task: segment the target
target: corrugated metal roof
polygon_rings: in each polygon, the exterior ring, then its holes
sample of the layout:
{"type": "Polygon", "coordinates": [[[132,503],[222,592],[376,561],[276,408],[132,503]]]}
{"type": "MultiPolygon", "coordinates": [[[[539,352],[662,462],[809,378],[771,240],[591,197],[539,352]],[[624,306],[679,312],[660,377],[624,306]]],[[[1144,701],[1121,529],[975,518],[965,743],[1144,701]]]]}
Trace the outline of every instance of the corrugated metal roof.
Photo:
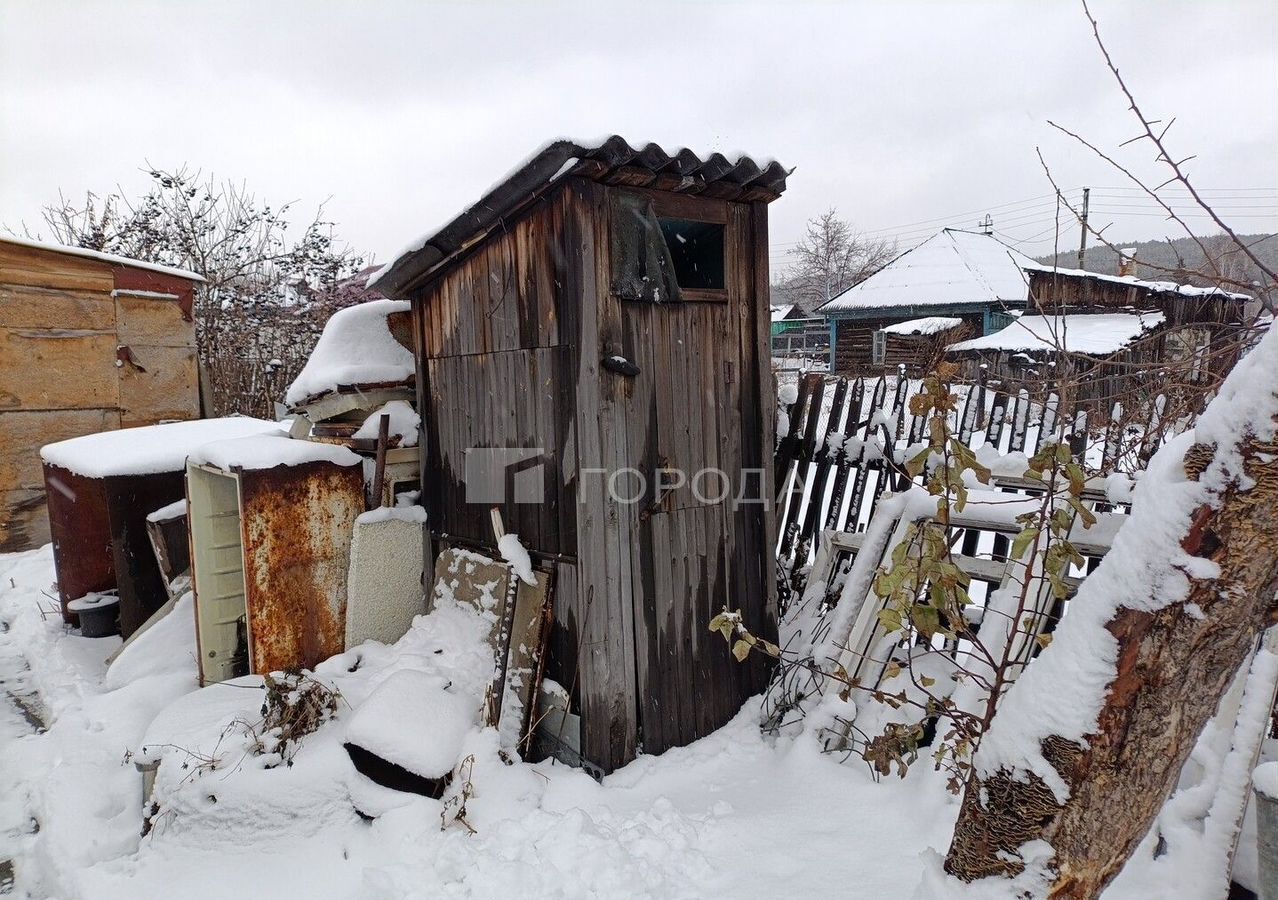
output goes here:
{"type": "Polygon", "coordinates": [[[820,307],[822,312],[904,306],[940,306],[973,303],[1001,304],[1016,307],[1024,306],[1028,295],[1028,283],[1024,269],[1039,265],[990,235],[952,229],[944,229],[923,243],[899,256],[876,274],[852,287],[820,307]]]}
{"type": "Polygon", "coordinates": [[[733,159],[717,152],[702,156],[684,147],[670,152],[651,142],[635,147],[616,134],[592,141],[557,139],[540,147],[499,181],[480,200],[439,229],[414,242],[369,279],[368,284],[389,295],[398,295],[414,286],[428,274],[529,203],[560,178],[573,174],[605,183],[658,189],[736,201],[775,200],[783,191],[790,171],[774,160],[755,160],[744,154],[732,154],[733,159]]]}

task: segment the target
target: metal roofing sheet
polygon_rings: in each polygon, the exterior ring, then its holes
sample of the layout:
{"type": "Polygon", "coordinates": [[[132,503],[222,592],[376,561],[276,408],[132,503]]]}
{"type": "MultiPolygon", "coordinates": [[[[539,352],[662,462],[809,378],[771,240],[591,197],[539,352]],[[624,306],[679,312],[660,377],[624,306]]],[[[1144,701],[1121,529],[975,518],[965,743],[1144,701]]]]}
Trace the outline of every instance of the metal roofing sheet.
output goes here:
{"type": "Polygon", "coordinates": [[[607,183],[659,189],[739,201],[776,199],[784,189],[790,171],[773,159],[757,160],[745,154],[726,155],[716,152],[703,156],[684,147],[669,152],[654,142],[635,146],[616,134],[591,141],[558,139],[543,145],[508,173],[475,203],[442,227],[415,241],[369,279],[368,284],[391,296],[405,292],[455,254],[500,223],[565,175],[578,175],[607,183]]]}

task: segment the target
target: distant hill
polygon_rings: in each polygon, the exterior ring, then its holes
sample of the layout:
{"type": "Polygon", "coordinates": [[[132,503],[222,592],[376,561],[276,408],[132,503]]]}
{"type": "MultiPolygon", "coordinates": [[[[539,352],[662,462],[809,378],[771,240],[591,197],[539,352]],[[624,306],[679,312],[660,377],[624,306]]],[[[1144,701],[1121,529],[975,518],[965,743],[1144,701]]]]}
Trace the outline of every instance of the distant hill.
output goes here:
{"type": "MultiPolygon", "coordinates": [[[[1168,241],[1140,241],[1116,243],[1120,248],[1136,248],[1137,267],[1133,274],[1138,278],[1150,280],[1167,280],[1203,285],[1209,281],[1202,273],[1210,271],[1202,250],[1194,240],[1186,237],[1168,241]]],[[[1261,277],[1254,264],[1238,251],[1226,252],[1231,246],[1229,238],[1222,233],[1200,239],[1225,276],[1246,283],[1256,282],[1261,277]]],[[[1239,235],[1240,240],[1271,270],[1278,270],[1278,234],[1239,235]]],[[[1118,274],[1119,256],[1107,246],[1088,247],[1084,259],[1083,269],[1104,274],[1118,274]]],[[[1040,262],[1071,268],[1077,268],[1077,250],[1037,258],[1040,262]]]]}

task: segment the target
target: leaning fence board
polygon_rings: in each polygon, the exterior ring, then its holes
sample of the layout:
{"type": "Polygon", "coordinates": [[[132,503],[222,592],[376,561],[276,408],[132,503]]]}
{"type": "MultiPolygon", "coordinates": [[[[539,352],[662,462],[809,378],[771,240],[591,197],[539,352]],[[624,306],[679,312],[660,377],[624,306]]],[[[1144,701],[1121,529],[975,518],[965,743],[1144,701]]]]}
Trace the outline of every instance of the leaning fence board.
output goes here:
{"type": "MultiPolygon", "coordinates": [[[[910,413],[910,401],[921,389],[920,381],[903,378],[854,378],[808,373],[799,377],[795,401],[787,410],[790,422],[775,451],[774,483],[777,487],[778,564],[787,597],[803,588],[806,568],[814,556],[818,529],[855,532],[866,527],[884,493],[903,488],[908,478],[899,467],[907,451],[927,438],[927,419],[910,413]]],[[[1009,395],[981,378],[974,384],[954,385],[958,398],[953,424],[957,437],[973,449],[988,447],[1001,454],[1019,452],[1032,456],[1044,443],[1067,437],[1075,453],[1085,454],[1090,463],[1110,468],[1147,459],[1163,437],[1152,425],[1142,431],[1121,426],[1122,404],[1116,403],[1098,426],[1089,427],[1086,410],[1064,408],[1060,393],[1051,385],[1033,395],[1023,389],[1009,395]]],[[[995,538],[993,553],[1006,556],[1009,542],[1001,535],[995,538]]],[[[1162,413],[1156,408],[1148,418],[1154,424],[1162,413]]]]}

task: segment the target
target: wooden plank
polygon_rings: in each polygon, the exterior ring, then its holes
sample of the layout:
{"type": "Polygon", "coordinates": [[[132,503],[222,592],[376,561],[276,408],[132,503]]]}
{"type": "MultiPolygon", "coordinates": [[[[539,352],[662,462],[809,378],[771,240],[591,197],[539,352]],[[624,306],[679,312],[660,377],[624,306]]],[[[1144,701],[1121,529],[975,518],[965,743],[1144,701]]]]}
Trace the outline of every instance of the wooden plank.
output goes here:
{"type": "Polygon", "coordinates": [[[0,240],[0,284],[67,290],[109,293],[115,286],[110,264],[101,261],[72,254],[14,244],[0,240]]]}
{"type": "MultiPolygon", "coordinates": [[[[776,492],[770,459],[775,441],[776,386],[771,370],[770,316],[768,306],[770,291],[768,212],[766,201],[758,200],[750,204],[749,252],[744,255],[743,266],[747,265],[751,289],[748,295],[748,327],[742,327],[742,338],[748,344],[753,341],[753,353],[742,358],[752,360],[751,365],[743,370],[743,392],[747,389],[744,378],[749,376],[754,416],[749,415],[749,407],[743,407],[743,434],[755,441],[752,454],[744,461],[758,469],[763,482],[759,489],[763,503],[752,508],[758,511],[755,527],[762,532],[756,543],[745,545],[741,551],[760,570],[756,577],[762,582],[762,590],[751,594],[759,599],[751,614],[760,616],[754,626],[759,634],[773,640],[777,632],[779,614],[776,581],[776,522],[773,502],[776,492]],[[763,552],[756,552],[754,547],[763,547],[763,552]]],[[[746,671],[754,692],[766,686],[771,668],[763,659],[752,659],[746,671]]]]}
{"type": "Polygon", "coordinates": [[[1026,390],[1020,389],[1015,399],[1012,416],[1013,422],[1008,448],[1009,452],[1021,452],[1025,446],[1026,434],[1031,411],[1031,400],[1026,390]]]}
{"type": "Polygon", "coordinates": [[[128,346],[156,346],[194,349],[196,345],[194,322],[187,318],[176,296],[171,299],[161,299],[116,291],[115,301],[119,343],[128,346]]]}
{"type": "Polygon", "coordinates": [[[198,371],[195,348],[180,346],[134,346],[129,347],[131,360],[119,367],[119,402],[122,426],[127,427],[155,424],[162,421],[194,419],[199,417],[198,371]]]}
{"type": "Polygon", "coordinates": [[[823,439],[816,451],[814,471],[811,481],[811,495],[806,516],[798,535],[798,543],[801,550],[799,556],[805,558],[820,521],[833,467],[833,457],[829,450],[830,438],[839,432],[848,386],[846,379],[840,379],[836,384],[823,439]]]}
{"type": "Polygon", "coordinates": [[[583,475],[579,485],[577,534],[582,545],[579,568],[584,605],[581,618],[582,650],[578,662],[584,755],[606,773],[634,758],[637,734],[634,618],[629,593],[619,582],[617,557],[622,528],[619,511],[607,502],[607,478],[585,473],[591,469],[609,471],[618,460],[619,443],[616,401],[601,386],[599,362],[605,346],[615,333],[615,301],[608,295],[608,206],[605,188],[573,178],[567,187],[574,199],[573,214],[582,218],[580,242],[573,256],[583,275],[582,282],[576,422],[578,457],[583,475]]]}
{"type": "Polygon", "coordinates": [[[109,293],[105,292],[54,289],[0,284],[0,327],[110,331],[115,330],[115,305],[109,293]]]}
{"type": "Polygon", "coordinates": [[[0,491],[26,490],[44,492],[43,466],[39,454],[42,445],[120,427],[117,409],[93,409],[35,410],[0,410],[0,491]]]}
{"type": "Polygon", "coordinates": [[[994,390],[992,394],[992,403],[989,415],[989,422],[986,432],[986,442],[999,452],[1003,452],[1002,440],[1004,435],[1007,415],[1007,407],[1008,395],[1001,390],[994,390]]]}
{"type": "Polygon", "coordinates": [[[115,408],[118,404],[119,382],[116,371],[116,335],[110,332],[0,328],[0,409],[29,409],[115,408]]]}

